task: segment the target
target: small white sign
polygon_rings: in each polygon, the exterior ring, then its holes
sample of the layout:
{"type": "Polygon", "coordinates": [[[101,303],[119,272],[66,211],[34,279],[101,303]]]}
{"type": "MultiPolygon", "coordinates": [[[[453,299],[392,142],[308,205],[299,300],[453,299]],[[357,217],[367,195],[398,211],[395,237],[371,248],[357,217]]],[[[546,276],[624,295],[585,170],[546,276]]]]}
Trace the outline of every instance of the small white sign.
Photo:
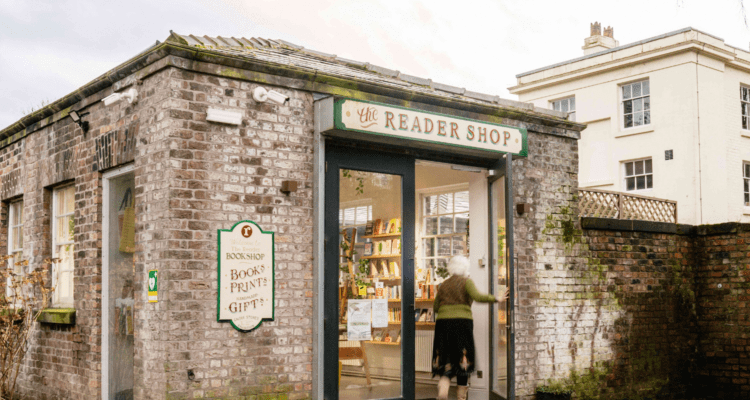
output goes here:
{"type": "Polygon", "coordinates": [[[347,99],[339,99],[335,101],[334,120],[336,129],[349,130],[397,137],[412,140],[424,141],[453,146],[464,147],[523,156],[527,156],[528,152],[526,129],[441,114],[371,102],[358,101],[347,99]]]}
{"type": "Polygon", "coordinates": [[[254,221],[241,221],[228,230],[218,230],[219,289],[218,294],[218,321],[229,320],[234,327],[242,332],[255,329],[265,320],[274,320],[274,232],[264,232],[254,221]]]}
{"type": "Polygon", "coordinates": [[[371,317],[372,305],[371,300],[352,300],[348,300],[347,321],[347,339],[351,341],[364,341],[371,340],[371,317]]]}
{"type": "Polygon", "coordinates": [[[388,299],[376,299],[372,301],[372,328],[381,328],[388,327],[388,299]]]}

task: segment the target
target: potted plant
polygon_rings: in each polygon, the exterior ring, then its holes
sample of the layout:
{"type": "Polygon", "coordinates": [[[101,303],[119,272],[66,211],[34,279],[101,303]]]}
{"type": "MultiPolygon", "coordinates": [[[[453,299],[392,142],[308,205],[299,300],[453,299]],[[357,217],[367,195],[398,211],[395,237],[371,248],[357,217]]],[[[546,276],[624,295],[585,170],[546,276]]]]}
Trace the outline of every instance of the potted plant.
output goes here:
{"type": "Polygon", "coordinates": [[[536,387],[536,400],[570,400],[572,395],[572,391],[564,386],[561,382],[558,382],[549,384],[536,387]]]}

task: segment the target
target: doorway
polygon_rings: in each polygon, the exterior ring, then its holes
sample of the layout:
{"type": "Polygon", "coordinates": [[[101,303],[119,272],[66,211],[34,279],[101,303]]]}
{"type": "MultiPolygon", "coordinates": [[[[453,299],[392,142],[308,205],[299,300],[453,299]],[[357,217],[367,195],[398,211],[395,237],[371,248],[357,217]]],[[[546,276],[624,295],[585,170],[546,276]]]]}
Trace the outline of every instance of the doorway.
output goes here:
{"type": "MultiPolygon", "coordinates": [[[[328,399],[432,399],[437,397],[436,380],[431,375],[432,342],[434,338],[435,316],[432,307],[438,285],[448,277],[446,266],[451,256],[464,255],[469,258],[472,266],[471,278],[483,292],[499,293],[505,288],[491,284],[503,281],[496,276],[508,271],[498,269],[487,242],[498,243],[496,237],[491,236],[490,207],[498,193],[492,193],[488,169],[421,160],[407,155],[362,151],[328,145],[326,149],[325,203],[325,358],[324,396],[328,399]]],[[[489,315],[501,315],[504,309],[475,303],[474,312],[478,373],[471,378],[471,397],[489,399],[492,392],[503,393],[499,398],[507,398],[507,390],[501,390],[503,378],[507,383],[507,352],[497,348],[500,343],[507,343],[506,332],[496,333],[499,327],[489,315]]]]}
{"type": "Polygon", "coordinates": [[[132,400],[134,383],[134,295],[135,283],[134,244],[135,204],[135,182],[132,164],[105,173],[103,177],[103,204],[102,293],[102,398],[108,400],[132,400]]]}

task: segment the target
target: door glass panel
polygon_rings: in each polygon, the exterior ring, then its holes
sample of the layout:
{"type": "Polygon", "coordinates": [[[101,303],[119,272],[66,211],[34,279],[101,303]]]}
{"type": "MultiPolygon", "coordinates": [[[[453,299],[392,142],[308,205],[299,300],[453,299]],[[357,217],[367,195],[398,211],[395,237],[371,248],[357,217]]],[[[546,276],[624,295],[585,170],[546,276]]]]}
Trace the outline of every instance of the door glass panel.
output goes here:
{"type": "MultiPolygon", "coordinates": [[[[504,177],[492,183],[492,214],[495,218],[491,222],[492,243],[494,247],[491,273],[494,285],[494,293],[503,295],[508,287],[508,277],[506,244],[505,191],[505,179],[504,177]]],[[[504,398],[507,398],[508,374],[507,370],[508,356],[507,302],[493,304],[496,325],[493,331],[494,365],[491,381],[492,391],[504,398]]]]}
{"type": "MultiPolygon", "coordinates": [[[[395,398],[402,396],[402,366],[401,331],[403,318],[412,318],[411,312],[402,313],[402,284],[401,261],[402,181],[401,176],[352,170],[340,170],[339,204],[341,217],[339,224],[340,239],[339,306],[339,399],[348,400],[395,398]]],[[[426,198],[424,204],[425,211],[432,210],[437,211],[438,198],[432,200],[426,198]]],[[[437,231],[437,218],[429,222],[437,231]]],[[[429,253],[432,246],[425,241],[424,248],[429,253]]]]}
{"type": "Polygon", "coordinates": [[[134,203],[134,175],[130,173],[110,180],[108,198],[108,227],[108,251],[105,255],[108,259],[108,336],[108,371],[109,399],[133,399],[134,369],[134,290],[135,267],[133,255],[134,249],[134,232],[133,227],[135,222],[134,203]]]}

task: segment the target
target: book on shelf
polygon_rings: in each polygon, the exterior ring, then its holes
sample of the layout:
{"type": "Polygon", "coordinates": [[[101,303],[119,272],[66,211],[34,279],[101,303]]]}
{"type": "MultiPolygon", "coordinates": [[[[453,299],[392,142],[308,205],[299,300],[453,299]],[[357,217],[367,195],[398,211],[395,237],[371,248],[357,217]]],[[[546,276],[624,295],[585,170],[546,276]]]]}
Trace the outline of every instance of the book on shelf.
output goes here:
{"type": "Polygon", "coordinates": [[[434,322],[434,316],[433,309],[431,308],[429,308],[427,312],[426,321],[429,322],[434,322]]]}
{"type": "Polygon", "coordinates": [[[420,314],[419,318],[417,322],[427,322],[428,309],[422,309],[420,313],[420,314]]]}
{"type": "Polygon", "coordinates": [[[382,250],[381,254],[384,255],[388,255],[392,254],[392,241],[390,240],[385,240],[380,243],[381,247],[382,245],[382,250]]]}
{"type": "Polygon", "coordinates": [[[400,219],[398,218],[394,218],[389,221],[387,234],[388,233],[397,233],[401,232],[401,226],[400,219]]]}
{"type": "Polygon", "coordinates": [[[417,308],[415,308],[414,313],[414,321],[417,322],[418,322],[421,314],[421,309],[417,308]]]}
{"type": "Polygon", "coordinates": [[[364,256],[372,256],[373,254],[373,244],[372,242],[368,242],[364,244],[364,256]]]}
{"type": "Polygon", "coordinates": [[[370,262],[370,269],[371,275],[376,277],[380,275],[380,274],[377,268],[377,262],[371,261],[370,262]]]}
{"type": "Polygon", "coordinates": [[[400,276],[400,269],[398,263],[395,261],[391,261],[389,267],[390,271],[394,277],[396,277],[400,276]]]}
{"type": "Polygon", "coordinates": [[[385,260],[380,260],[381,270],[382,273],[384,277],[389,278],[390,276],[387,263],[385,260]]]}
{"type": "Polygon", "coordinates": [[[381,219],[376,219],[373,224],[373,229],[372,234],[374,235],[378,235],[382,229],[382,225],[383,223],[381,219]]]}
{"type": "Polygon", "coordinates": [[[374,221],[372,220],[368,220],[366,224],[364,236],[369,236],[373,235],[374,223],[374,221]]]}
{"type": "Polygon", "coordinates": [[[391,245],[392,253],[395,254],[400,254],[401,252],[401,240],[399,239],[393,239],[391,245]]]}
{"type": "Polygon", "coordinates": [[[379,330],[376,330],[372,335],[372,341],[381,341],[383,337],[383,332],[379,330]]]}

